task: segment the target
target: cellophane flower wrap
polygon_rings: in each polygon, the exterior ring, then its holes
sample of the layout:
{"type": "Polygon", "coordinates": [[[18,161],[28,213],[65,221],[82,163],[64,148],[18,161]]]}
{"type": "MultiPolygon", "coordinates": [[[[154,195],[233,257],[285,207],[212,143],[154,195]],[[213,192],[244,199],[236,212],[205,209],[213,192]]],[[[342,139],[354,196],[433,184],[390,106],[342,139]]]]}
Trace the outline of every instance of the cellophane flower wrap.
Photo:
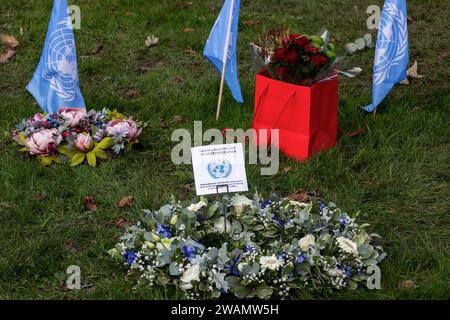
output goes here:
{"type": "Polygon", "coordinates": [[[92,110],[88,112],[80,108],[61,108],[58,113],[51,114],[39,113],[27,119],[22,120],[12,131],[12,139],[22,147],[21,151],[38,157],[45,166],[54,163],[69,162],[73,167],[85,162],[92,166],[96,166],[98,159],[106,159],[122,154],[131,150],[134,144],[138,143],[142,131],[146,124],[120,113],[116,110],[112,111],[105,108],[100,111],[92,110]]]}
{"type": "Polygon", "coordinates": [[[386,255],[378,242],[379,235],[366,232],[368,224],[358,225],[355,217],[350,216],[331,203],[326,205],[321,201],[302,203],[273,196],[267,201],[257,194],[252,199],[239,195],[212,199],[202,198],[186,206],[173,200],[156,211],[145,210],[144,218],[137,224],[129,226],[117,245],[109,251],[110,255],[125,265],[130,276],[137,277],[137,285],[165,290],[172,288],[184,293],[187,299],[213,299],[229,293],[238,298],[258,298],[263,299],[296,297],[298,293],[315,292],[319,290],[344,289],[354,290],[359,286],[364,287],[369,276],[367,269],[380,263],[386,255]]]}
{"type": "Polygon", "coordinates": [[[274,79],[293,84],[306,86],[310,86],[316,83],[332,77],[336,75],[338,67],[343,60],[343,56],[337,56],[337,52],[335,44],[331,41],[327,30],[323,30],[319,35],[310,36],[301,34],[292,34],[287,30],[271,32],[264,37],[260,38],[257,45],[251,42],[250,47],[254,64],[258,72],[274,79]]]}

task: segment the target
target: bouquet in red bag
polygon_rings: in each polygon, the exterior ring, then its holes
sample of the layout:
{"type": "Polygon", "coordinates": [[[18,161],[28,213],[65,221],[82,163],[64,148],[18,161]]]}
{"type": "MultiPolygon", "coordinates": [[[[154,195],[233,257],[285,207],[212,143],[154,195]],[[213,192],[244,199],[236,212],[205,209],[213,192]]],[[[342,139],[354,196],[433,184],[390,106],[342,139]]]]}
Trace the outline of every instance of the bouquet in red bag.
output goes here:
{"type": "Polygon", "coordinates": [[[312,36],[297,34],[290,34],[288,30],[282,30],[269,32],[264,38],[260,38],[259,45],[250,44],[255,64],[259,73],[263,73],[274,79],[298,85],[309,86],[336,74],[338,65],[342,62],[343,57],[337,57],[335,44],[329,40],[329,34],[327,30],[323,30],[320,36],[316,35],[312,36]]]}
{"type": "Polygon", "coordinates": [[[337,68],[342,61],[344,57],[337,57],[335,45],[329,39],[328,31],[324,30],[320,36],[309,36],[297,34],[291,34],[286,31],[271,33],[260,41],[260,46],[251,44],[254,62],[258,69],[256,78],[253,128],[257,130],[260,137],[268,134],[267,139],[260,140],[258,144],[264,144],[271,139],[270,133],[272,129],[279,129],[279,141],[273,142],[283,153],[298,160],[305,160],[317,152],[335,147],[337,138],[337,126],[338,83],[337,68]]]}

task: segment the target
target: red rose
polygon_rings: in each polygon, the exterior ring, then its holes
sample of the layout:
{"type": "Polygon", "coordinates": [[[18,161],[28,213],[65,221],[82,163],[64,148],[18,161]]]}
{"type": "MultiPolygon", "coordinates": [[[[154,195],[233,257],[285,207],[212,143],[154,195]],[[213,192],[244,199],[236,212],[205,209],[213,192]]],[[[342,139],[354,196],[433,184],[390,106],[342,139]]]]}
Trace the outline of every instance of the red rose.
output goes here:
{"type": "Polygon", "coordinates": [[[297,62],[298,56],[297,52],[293,51],[289,51],[285,56],[284,58],[284,62],[292,64],[295,64],[297,62]]]}
{"type": "Polygon", "coordinates": [[[71,134],[67,131],[65,131],[64,133],[63,131],[63,136],[66,137],[67,137],[71,134]]]}
{"type": "Polygon", "coordinates": [[[277,48],[274,53],[273,58],[276,60],[282,60],[284,58],[287,51],[285,48],[277,48]]]}
{"type": "Polygon", "coordinates": [[[317,67],[319,68],[328,63],[328,58],[322,55],[316,55],[311,58],[311,62],[317,67]]]}
{"type": "Polygon", "coordinates": [[[283,67],[279,67],[276,72],[278,73],[276,74],[282,78],[284,78],[287,74],[288,73],[287,69],[283,67]]]}
{"type": "Polygon", "coordinates": [[[289,40],[293,41],[294,40],[301,37],[301,35],[297,34],[293,34],[289,35],[289,40]]]}
{"type": "Polygon", "coordinates": [[[319,49],[316,48],[311,45],[309,45],[309,44],[305,46],[305,50],[308,52],[313,53],[315,53],[319,52],[319,49]]]}
{"type": "Polygon", "coordinates": [[[297,48],[303,48],[309,45],[310,43],[309,39],[303,35],[295,40],[295,44],[297,48]]]}
{"type": "Polygon", "coordinates": [[[282,43],[285,48],[288,48],[290,46],[291,42],[291,41],[289,37],[287,37],[283,39],[282,42],[282,43]]]}

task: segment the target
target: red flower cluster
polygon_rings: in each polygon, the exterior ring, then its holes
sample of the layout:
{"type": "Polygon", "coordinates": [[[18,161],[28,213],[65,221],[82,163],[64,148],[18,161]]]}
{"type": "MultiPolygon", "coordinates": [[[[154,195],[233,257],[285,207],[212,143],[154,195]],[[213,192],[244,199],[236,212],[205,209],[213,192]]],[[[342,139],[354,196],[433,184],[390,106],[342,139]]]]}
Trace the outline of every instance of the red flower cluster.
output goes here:
{"type": "Polygon", "coordinates": [[[310,37],[298,34],[291,34],[283,39],[281,42],[281,47],[276,48],[271,58],[270,68],[273,70],[273,74],[279,78],[280,80],[293,82],[311,79],[325,66],[330,62],[330,58],[324,53],[321,50],[322,45],[318,42],[317,37],[310,37]]]}

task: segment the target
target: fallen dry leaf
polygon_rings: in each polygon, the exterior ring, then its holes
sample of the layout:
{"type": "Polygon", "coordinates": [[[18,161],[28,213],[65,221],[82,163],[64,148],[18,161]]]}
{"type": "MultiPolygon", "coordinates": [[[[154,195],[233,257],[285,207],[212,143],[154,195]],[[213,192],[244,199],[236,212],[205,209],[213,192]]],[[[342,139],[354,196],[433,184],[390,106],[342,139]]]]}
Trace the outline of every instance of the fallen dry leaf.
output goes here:
{"type": "Polygon", "coordinates": [[[402,288],[415,288],[416,286],[415,282],[411,280],[404,280],[399,283],[399,287],[402,288]]]}
{"type": "Polygon", "coordinates": [[[2,35],[4,34],[0,35],[0,42],[6,46],[6,47],[11,48],[13,49],[18,47],[20,44],[14,36],[8,35],[2,35]]]}
{"type": "Polygon", "coordinates": [[[43,201],[47,199],[47,195],[41,192],[39,193],[33,198],[37,201],[43,201]]]}
{"type": "Polygon", "coordinates": [[[186,33],[191,33],[195,31],[195,29],[191,28],[184,28],[183,32],[186,33]]]}
{"type": "Polygon", "coordinates": [[[301,189],[290,195],[287,198],[293,201],[304,202],[309,202],[310,200],[310,195],[305,190],[301,189]]]}
{"type": "Polygon", "coordinates": [[[118,220],[116,224],[117,227],[122,229],[124,228],[126,224],[126,220],[122,218],[118,220]]]}
{"type": "Polygon", "coordinates": [[[260,25],[262,22],[259,20],[247,20],[243,22],[246,27],[250,27],[254,25],[260,25]]]}
{"type": "Polygon", "coordinates": [[[16,53],[16,51],[12,49],[8,48],[0,55],[0,64],[2,64],[9,63],[16,53]]]}
{"type": "Polygon", "coordinates": [[[128,99],[128,100],[136,98],[140,96],[140,92],[138,90],[134,89],[129,89],[131,90],[127,90],[124,95],[124,98],[128,99]]]}
{"type": "Polygon", "coordinates": [[[86,196],[84,199],[84,203],[86,208],[92,210],[97,208],[97,206],[94,197],[90,196],[86,196]]]}
{"type": "Polygon", "coordinates": [[[118,207],[121,208],[127,208],[131,207],[134,201],[134,197],[130,196],[128,196],[126,197],[121,199],[118,203],[118,207]]]}
{"type": "Polygon", "coordinates": [[[450,52],[444,51],[446,52],[443,52],[439,53],[439,57],[444,59],[450,56],[450,52]]]}
{"type": "Polygon", "coordinates": [[[149,35],[145,41],[145,44],[147,48],[149,48],[155,46],[159,43],[159,38],[153,35],[150,36],[149,35]]]}
{"type": "Polygon", "coordinates": [[[416,79],[424,78],[426,76],[422,75],[419,75],[418,72],[418,63],[416,60],[413,65],[407,71],[407,76],[411,78],[416,79]]]}
{"type": "Polygon", "coordinates": [[[188,54],[192,56],[197,56],[198,54],[197,52],[190,47],[189,47],[187,48],[186,48],[185,52],[188,54]]]}
{"type": "Polygon", "coordinates": [[[181,82],[179,83],[184,82],[185,79],[181,76],[180,75],[176,75],[174,78],[174,80],[177,82],[181,82]]]}
{"type": "Polygon", "coordinates": [[[285,166],[282,168],[282,172],[285,174],[293,170],[294,169],[290,166],[285,166]]]}
{"type": "Polygon", "coordinates": [[[100,53],[103,49],[103,44],[99,43],[95,48],[91,50],[91,55],[95,55],[100,53]]]}
{"type": "Polygon", "coordinates": [[[160,122],[160,127],[164,129],[170,128],[169,127],[169,125],[166,119],[161,119],[160,122]]]}
{"type": "Polygon", "coordinates": [[[177,5],[177,7],[182,9],[186,9],[192,6],[193,5],[193,1],[188,1],[190,2],[184,2],[177,5]]]}
{"type": "Polygon", "coordinates": [[[365,133],[366,129],[364,128],[360,128],[354,131],[345,132],[343,133],[345,137],[357,137],[365,133]]]}
{"type": "Polygon", "coordinates": [[[173,124],[180,124],[184,122],[184,117],[181,115],[178,115],[174,116],[174,117],[172,121],[173,124]]]}

